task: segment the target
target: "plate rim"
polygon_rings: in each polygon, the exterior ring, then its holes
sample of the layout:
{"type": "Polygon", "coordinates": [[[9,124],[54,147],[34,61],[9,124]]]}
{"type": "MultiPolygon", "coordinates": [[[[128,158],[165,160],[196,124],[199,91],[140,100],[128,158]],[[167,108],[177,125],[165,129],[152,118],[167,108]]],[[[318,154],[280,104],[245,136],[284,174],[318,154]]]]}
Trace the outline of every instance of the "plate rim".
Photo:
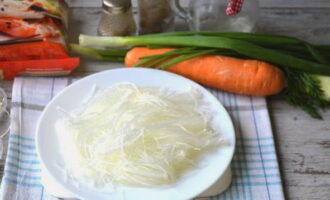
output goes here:
{"type": "MultiPolygon", "coordinates": [[[[71,187],[69,188],[65,185],[63,185],[59,179],[49,170],[45,161],[41,155],[43,155],[40,148],[41,139],[40,135],[42,131],[41,130],[41,125],[47,112],[53,105],[56,100],[62,96],[68,90],[90,79],[94,79],[104,74],[113,72],[114,71],[125,71],[129,70],[144,71],[153,71],[156,73],[161,73],[168,74],[176,78],[182,79],[190,85],[199,87],[197,88],[203,90],[209,95],[213,98],[217,100],[218,104],[222,107],[223,113],[228,120],[229,124],[228,125],[231,130],[231,136],[233,139],[230,150],[230,154],[229,158],[225,164],[225,168],[220,174],[219,179],[224,174],[226,168],[230,167],[235,151],[236,143],[236,139],[235,129],[232,118],[227,110],[223,104],[208,90],[203,86],[185,77],[169,72],[161,70],[156,69],[142,68],[118,68],[106,70],[99,72],[83,77],[62,89],[50,102],[48,102],[46,106],[42,112],[38,120],[36,128],[36,148],[39,159],[41,164],[43,168],[56,182],[64,188],[72,193],[76,196],[82,199],[87,198],[79,195],[76,191],[72,191],[71,187]]],[[[218,179],[215,179],[212,183],[198,192],[194,192],[193,196],[189,196],[189,198],[194,198],[206,191],[209,187],[213,185],[218,179]]],[[[79,188],[74,187],[78,190],[79,188]]]]}

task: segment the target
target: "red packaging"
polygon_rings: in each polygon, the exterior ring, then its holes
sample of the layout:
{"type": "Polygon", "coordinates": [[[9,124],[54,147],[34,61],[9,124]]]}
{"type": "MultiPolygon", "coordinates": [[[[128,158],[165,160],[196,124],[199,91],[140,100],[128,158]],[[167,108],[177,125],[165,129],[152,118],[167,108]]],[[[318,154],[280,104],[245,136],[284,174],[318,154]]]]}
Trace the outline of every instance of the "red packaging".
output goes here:
{"type": "Polygon", "coordinates": [[[0,78],[8,80],[12,79],[18,75],[41,76],[50,76],[67,75],[79,65],[79,58],[69,58],[66,47],[67,39],[67,6],[63,0],[2,0],[0,3],[0,78]]]}

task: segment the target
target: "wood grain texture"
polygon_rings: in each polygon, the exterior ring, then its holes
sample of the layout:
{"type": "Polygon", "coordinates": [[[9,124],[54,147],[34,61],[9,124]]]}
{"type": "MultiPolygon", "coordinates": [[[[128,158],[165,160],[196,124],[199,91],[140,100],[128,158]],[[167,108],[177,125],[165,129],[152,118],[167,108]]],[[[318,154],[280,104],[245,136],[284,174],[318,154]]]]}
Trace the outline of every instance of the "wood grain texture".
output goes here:
{"type": "MultiPolygon", "coordinates": [[[[299,109],[293,108],[281,99],[277,97],[268,99],[269,105],[276,142],[279,156],[286,195],[290,199],[296,200],[323,199],[329,199],[330,195],[330,124],[330,111],[324,113],[324,121],[310,119],[308,115],[299,109]]],[[[330,9],[323,9],[313,8],[304,9],[292,8],[267,8],[261,10],[258,28],[258,32],[282,34],[284,35],[293,36],[315,43],[322,44],[330,44],[330,25],[328,21],[330,18],[330,9]]],[[[99,20],[99,9],[73,9],[74,20],[72,21],[73,29],[72,35],[73,41],[80,32],[91,34],[96,34],[97,21],[99,20]]],[[[121,65],[101,62],[95,62],[91,65],[86,63],[76,73],[77,75],[82,72],[86,73],[119,66],[121,65]]],[[[185,26],[179,25],[181,29],[185,26]]]]}
{"type": "MultiPolygon", "coordinates": [[[[260,9],[260,14],[257,32],[279,34],[298,37],[298,38],[307,40],[307,41],[318,44],[330,44],[330,8],[326,9],[319,9],[315,8],[311,9],[277,8],[260,9]]],[[[70,24],[71,36],[73,42],[77,42],[79,33],[82,33],[95,35],[100,17],[101,10],[98,8],[73,8],[71,13],[72,19],[70,24]]],[[[187,24],[178,18],[177,19],[177,30],[183,30],[187,29],[187,24]]]]}
{"type": "Polygon", "coordinates": [[[100,7],[102,3],[102,0],[66,0],[66,1],[70,7],[100,7]]]}
{"type": "MultiPolygon", "coordinates": [[[[273,97],[268,99],[273,128],[277,147],[287,200],[322,200],[330,199],[330,111],[323,113],[324,119],[323,121],[311,119],[308,115],[299,109],[293,108],[285,102],[279,97],[273,97]]],[[[289,1],[279,0],[273,2],[282,2],[285,6],[273,3],[273,8],[265,8],[261,9],[258,32],[281,34],[298,37],[314,43],[323,44],[330,44],[330,25],[328,22],[330,18],[330,1],[326,0],[313,1],[317,5],[323,8],[311,7],[312,1],[303,0],[293,0],[289,1]],[[287,2],[299,2],[301,6],[306,8],[294,8],[287,2]]],[[[73,8],[71,14],[70,31],[70,37],[72,42],[77,42],[78,33],[92,34],[96,34],[100,13],[100,8],[84,8],[85,4],[91,6],[93,1],[84,1],[85,3],[79,2],[80,0],[76,0],[74,5],[82,4],[77,8],[73,8]]],[[[107,69],[120,67],[122,64],[115,63],[91,61],[87,59],[83,59],[82,66],[73,73],[73,76],[81,76],[107,69]]],[[[4,87],[9,95],[9,101],[12,82],[5,81],[1,81],[1,87],[4,87]]],[[[0,172],[3,163],[3,159],[0,162],[0,172]]],[[[265,0],[271,5],[271,0],[265,0]]]]}
{"type": "MultiPolygon", "coordinates": [[[[288,199],[298,200],[329,199],[330,195],[330,124],[330,111],[325,112],[323,121],[311,119],[308,115],[299,109],[293,108],[281,99],[277,97],[269,99],[269,107],[279,156],[286,195],[288,199]]],[[[293,36],[315,43],[322,44],[330,44],[330,25],[328,22],[330,18],[330,8],[326,9],[310,8],[306,9],[296,8],[266,8],[261,10],[258,28],[258,32],[282,34],[284,35],[293,36]]],[[[73,15],[75,16],[72,21],[73,28],[72,39],[75,40],[77,35],[81,32],[92,34],[96,34],[97,22],[99,19],[99,9],[92,9],[73,9],[73,15]]],[[[92,66],[86,62],[76,73],[77,75],[83,72],[85,73],[121,66],[117,64],[111,64],[103,62],[93,62],[92,66]]],[[[180,29],[184,29],[182,25],[179,25],[180,29]]]]}
{"type": "Polygon", "coordinates": [[[266,9],[261,9],[260,16],[258,26],[258,32],[268,33],[279,34],[297,37],[308,41],[317,44],[330,44],[330,8],[325,9],[297,9],[279,8],[273,9],[270,8],[266,9]]]}
{"type": "Polygon", "coordinates": [[[265,8],[321,8],[330,7],[330,1],[326,0],[259,0],[260,7],[265,8]]]}
{"type": "Polygon", "coordinates": [[[329,199],[330,195],[330,167],[329,163],[330,157],[330,150],[329,146],[330,138],[330,112],[323,113],[324,120],[312,120],[307,114],[300,110],[293,108],[278,98],[271,98],[268,102],[270,110],[272,122],[280,163],[282,175],[284,182],[284,186],[288,199],[299,200],[329,199]]]}
{"type": "MultiPolygon", "coordinates": [[[[259,4],[261,8],[330,8],[330,1],[328,0],[259,0],[259,4]]],[[[98,7],[102,4],[102,0],[67,0],[68,4],[72,7],[98,7]]],[[[182,4],[186,5],[186,3],[192,0],[181,0],[182,4]]],[[[139,0],[132,0],[133,4],[136,5],[138,1],[139,0]]]]}

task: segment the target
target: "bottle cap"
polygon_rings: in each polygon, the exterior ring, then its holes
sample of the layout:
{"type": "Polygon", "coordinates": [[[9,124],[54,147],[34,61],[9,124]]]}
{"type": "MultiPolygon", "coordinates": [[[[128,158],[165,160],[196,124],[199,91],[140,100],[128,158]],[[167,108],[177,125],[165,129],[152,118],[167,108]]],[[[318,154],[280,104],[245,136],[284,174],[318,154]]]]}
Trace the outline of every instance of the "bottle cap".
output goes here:
{"type": "Polygon", "coordinates": [[[131,7],[131,1],[129,0],[103,0],[103,4],[102,5],[103,9],[109,12],[110,13],[123,13],[130,9],[131,7]]]}

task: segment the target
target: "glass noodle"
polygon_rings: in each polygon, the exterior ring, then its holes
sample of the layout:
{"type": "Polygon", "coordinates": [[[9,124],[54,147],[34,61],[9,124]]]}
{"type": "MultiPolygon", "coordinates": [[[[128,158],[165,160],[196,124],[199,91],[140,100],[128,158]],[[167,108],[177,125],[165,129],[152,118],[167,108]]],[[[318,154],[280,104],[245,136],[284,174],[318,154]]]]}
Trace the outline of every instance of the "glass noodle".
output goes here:
{"type": "Polygon", "coordinates": [[[92,95],[74,111],[64,114],[62,118],[58,120],[56,125],[66,166],[68,177],[74,180],[79,180],[98,185],[117,185],[147,187],[169,184],[179,179],[185,171],[197,165],[202,155],[215,149],[222,143],[222,137],[211,127],[212,114],[207,103],[203,101],[202,95],[193,89],[185,92],[175,92],[159,88],[139,87],[131,83],[121,83],[105,88],[96,88],[92,95]]]}

